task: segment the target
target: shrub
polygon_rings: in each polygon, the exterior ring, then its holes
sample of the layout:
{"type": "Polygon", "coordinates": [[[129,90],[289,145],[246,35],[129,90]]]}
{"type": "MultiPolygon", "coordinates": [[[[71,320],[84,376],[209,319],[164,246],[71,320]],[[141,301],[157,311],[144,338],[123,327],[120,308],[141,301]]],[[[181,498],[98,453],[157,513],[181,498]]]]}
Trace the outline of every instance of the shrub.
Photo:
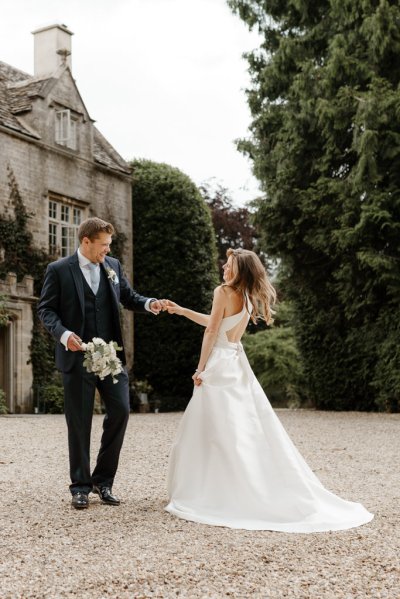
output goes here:
{"type": "Polygon", "coordinates": [[[1,388],[0,390],[0,415],[3,415],[8,413],[8,411],[5,399],[6,399],[5,394],[5,393],[1,388]]]}
{"type": "MultiPolygon", "coordinates": [[[[148,296],[171,299],[200,312],[209,312],[211,305],[213,289],[217,283],[216,254],[214,236],[209,210],[194,183],[182,172],[168,165],[143,160],[133,162],[133,194],[134,286],[141,293],[148,296]]],[[[197,364],[203,331],[201,327],[183,318],[160,313],[159,317],[138,315],[135,319],[135,348],[134,371],[135,378],[147,380],[154,390],[154,398],[161,401],[160,410],[183,409],[190,398],[193,387],[191,377],[197,364]]]]}
{"type": "Polygon", "coordinates": [[[54,384],[50,384],[41,388],[40,392],[40,399],[44,406],[44,411],[47,413],[56,414],[60,414],[64,412],[64,393],[63,388],[58,385],[54,384]]]}
{"type": "Polygon", "coordinates": [[[272,404],[291,407],[299,407],[304,399],[304,378],[300,354],[296,345],[293,330],[289,327],[273,327],[251,335],[247,334],[243,339],[243,344],[251,366],[256,376],[272,404]]]}

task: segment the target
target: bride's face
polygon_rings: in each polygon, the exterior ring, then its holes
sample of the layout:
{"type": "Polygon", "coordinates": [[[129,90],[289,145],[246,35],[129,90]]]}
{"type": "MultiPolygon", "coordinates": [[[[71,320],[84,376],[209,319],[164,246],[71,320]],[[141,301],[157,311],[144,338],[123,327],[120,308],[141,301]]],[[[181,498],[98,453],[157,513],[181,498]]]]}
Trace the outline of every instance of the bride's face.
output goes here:
{"type": "Polygon", "coordinates": [[[233,256],[231,255],[223,266],[223,278],[226,284],[233,280],[236,274],[236,271],[233,259],[233,256]]]}

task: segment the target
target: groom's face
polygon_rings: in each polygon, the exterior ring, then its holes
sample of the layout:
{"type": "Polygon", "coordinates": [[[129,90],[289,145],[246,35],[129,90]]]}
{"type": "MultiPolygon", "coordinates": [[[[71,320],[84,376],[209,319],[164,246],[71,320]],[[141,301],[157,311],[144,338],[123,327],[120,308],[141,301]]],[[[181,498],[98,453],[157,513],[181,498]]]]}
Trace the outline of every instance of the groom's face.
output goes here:
{"type": "Polygon", "coordinates": [[[103,263],[106,256],[110,250],[110,246],[112,242],[112,236],[102,231],[92,242],[89,238],[85,237],[83,238],[82,243],[81,250],[85,257],[89,259],[92,263],[103,263]]]}

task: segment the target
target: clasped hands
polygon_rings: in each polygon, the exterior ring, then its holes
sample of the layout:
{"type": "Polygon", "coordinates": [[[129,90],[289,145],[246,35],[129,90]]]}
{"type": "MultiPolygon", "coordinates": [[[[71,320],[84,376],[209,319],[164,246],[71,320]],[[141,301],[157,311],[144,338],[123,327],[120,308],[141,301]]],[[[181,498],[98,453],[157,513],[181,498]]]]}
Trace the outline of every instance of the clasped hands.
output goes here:
{"type": "Polygon", "coordinates": [[[159,300],[154,300],[150,302],[150,309],[153,313],[158,315],[162,311],[166,311],[170,314],[174,314],[181,315],[183,314],[183,308],[174,302],[170,300],[166,299],[159,300]]]}

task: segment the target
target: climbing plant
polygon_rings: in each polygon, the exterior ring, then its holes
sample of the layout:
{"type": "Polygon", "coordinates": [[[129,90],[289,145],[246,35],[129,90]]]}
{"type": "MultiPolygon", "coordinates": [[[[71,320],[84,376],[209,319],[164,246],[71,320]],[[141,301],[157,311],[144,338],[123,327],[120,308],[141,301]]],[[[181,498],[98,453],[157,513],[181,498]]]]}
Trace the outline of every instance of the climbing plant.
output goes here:
{"type": "Polygon", "coordinates": [[[6,299],[4,295],[0,295],[0,328],[6,326],[8,326],[7,325],[9,321],[9,311],[7,307],[6,306],[6,299]]]}
{"type": "MultiPolygon", "coordinates": [[[[15,175],[12,169],[8,164],[7,170],[8,176],[9,198],[0,217],[0,278],[4,278],[8,272],[14,272],[19,280],[29,273],[34,279],[34,294],[39,296],[46,267],[53,257],[43,250],[35,247],[32,234],[28,229],[28,223],[31,216],[26,209],[21,196],[15,175]]],[[[36,304],[33,304],[33,320],[32,341],[30,347],[34,390],[52,381],[55,373],[53,356],[54,350],[54,343],[50,336],[39,321],[36,314],[36,304]]],[[[2,309],[2,303],[0,298],[0,327],[7,314],[2,309]]]]}

